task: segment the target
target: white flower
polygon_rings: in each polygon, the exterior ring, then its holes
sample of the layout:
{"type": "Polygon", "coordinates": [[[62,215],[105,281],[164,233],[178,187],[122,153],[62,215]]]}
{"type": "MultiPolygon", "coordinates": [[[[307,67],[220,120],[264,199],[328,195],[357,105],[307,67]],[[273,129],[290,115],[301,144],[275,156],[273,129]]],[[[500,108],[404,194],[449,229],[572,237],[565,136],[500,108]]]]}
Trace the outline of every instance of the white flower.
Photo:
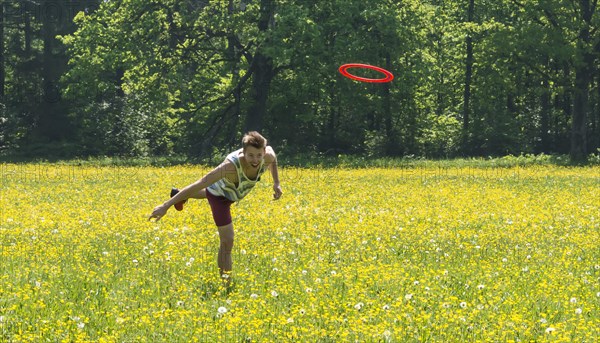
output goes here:
{"type": "Polygon", "coordinates": [[[81,322],[77,324],[78,329],[83,329],[85,327],[85,323],[81,322]]]}
{"type": "Polygon", "coordinates": [[[248,252],[244,249],[243,249],[239,252],[243,255],[246,255],[247,253],[248,252]]]}
{"type": "Polygon", "coordinates": [[[308,293],[312,293],[313,291],[313,289],[309,287],[304,290],[308,293]]]}
{"type": "Polygon", "coordinates": [[[477,304],[477,309],[479,310],[483,310],[484,309],[484,305],[483,304],[479,304],[478,306],[477,304]]]}
{"type": "Polygon", "coordinates": [[[600,297],[600,292],[597,292],[596,295],[598,297],[600,297]]]}
{"type": "Polygon", "coordinates": [[[300,309],[299,312],[300,315],[305,315],[306,313],[305,309],[300,309]]]}
{"type": "Polygon", "coordinates": [[[406,300],[411,300],[413,296],[413,294],[406,294],[405,297],[406,300]]]}
{"type": "Polygon", "coordinates": [[[502,261],[503,262],[505,263],[509,260],[507,258],[503,258],[502,261]]]}
{"type": "Polygon", "coordinates": [[[331,271],[331,275],[334,276],[338,273],[334,270],[335,271],[331,271]]]}
{"type": "Polygon", "coordinates": [[[452,306],[448,303],[443,303],[442,307],[447,309],[451,307],[452,306]]]}
{"type": "Polygon", "coordinates": [[[109,253],[107,251],[103,251],[102,254],[104,256],[108,256],[109,253]]]}
{"type": "Polygon", "coordinates": [[[556,332],[556,329],[552,327],[548,327],[545,331],[546,334],[550,334],[554,332],[555,330],[556,332]]]}
{"type": "Polygon", "coordinates": [[[271,294],[273,297],[277,297],[278,295],[278,294],[274,289],[271,293],[271,294]]]}
{"type": "Polygon", "coordinates": [[[387,339],[389,339],[391,335],[391,332],[389,330],[385,330],[383,333],[383,336],[387,339]]]}
{"type": "Polygon", "coordinates": [[[545,318],[541,318],[540,321],[540,323],[545,324],[547,323],[547,320],[545,318]]]}
{"type": "Polygon", "coordinates": [[[294,319],[290,317],[290,318],[287,319],[287,323],[293,323],[294,321],[294,319]]]}
{"type": "Polygon", "coordinates": [[[462,302],[459,304],[462,309],[463,307],[463,309],[467,307],[467,303],[466,302],[462,302]]]}
{"type": "Polygon", "coordinates": [[[4,316],[0,316],[0,323],[4,322],[5,321],[5,317],[4,316]]]}
{"type": "Polygon", "coordinates": [[[182,301],[177,301],[177,305],[178,307],[182,307],[184,304],[184,302],[182,301]]]}
{"type": "Polygon", "coordinates": [[[486,287],[482,284],[481,284],[477,286],[478,290],[482,290],[486,287]]]}
{"type": "Polygon", "coordinates": [[[307,275],[308,272],[306,270],[302,270],[302,275],[307,275]]]}
{"type": "Polygon", "coordinates": [[[132,262],[135,264],[137,264],[139,261],[136,259],[135,258],[132,262]]]}
{"type": "Polygon", "coordinates": [[[220,307],[219,307],[217,311],[218,311],[219,314],[224,314],[228,311],[227,308],[226,308],[222,306],[220,307]]]}
{"type": "Polygon", "coordinates": [[[420,282],[419,281],[415,281],[412,283],[416,286],[420,284],[420,282]]]}
{"type": "Polygon", "coordinates": [[[582,314],[582,309],[581,308],[577,308],[575,311],[576,314],[578,315],[582,314]]]}
{"type": "Polygon", "coordinates": [[[258,297],[258,295],[253,293],[253,294],[250,295],[250,298],[253,299],[257,299],[258,297]]]}
{"type": "Polygon", "coordinates": [[[125,322],[126,321],[122,318],[121,317],[117,317],[116,320],[116,324],[121,324],[125,322]]]}
{"type": "Polygon", "coordinates": [[[361,302],[358,302],[360,303],[358,303],[353,307],[357,310],[359,310],[365,305],[361,302]]]}
{"type": "Polygon", "coordinates": [[[570,300],[570,303],[574,304],[577,303],[577,299],[574,297],[573,296],[570,300]]]}
{"type": "Polygon", "coordinates": [[[383,310],[386,311],[390,309],[390,306],[386,304],[386,305],[383,306],[383,310]]]}

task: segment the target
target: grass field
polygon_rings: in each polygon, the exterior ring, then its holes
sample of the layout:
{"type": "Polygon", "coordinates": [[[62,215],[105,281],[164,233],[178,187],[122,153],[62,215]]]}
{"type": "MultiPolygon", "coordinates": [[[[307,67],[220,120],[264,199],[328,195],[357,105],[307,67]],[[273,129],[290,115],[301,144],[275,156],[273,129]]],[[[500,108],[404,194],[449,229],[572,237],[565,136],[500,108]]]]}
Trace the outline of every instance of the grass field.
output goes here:
{"type": "Polygon", "coordinates": [[[208,169],[196,166],[158,167],[123,167],[44,164],[1,164],[0,239],[0,342],[277,342],[286,341],[329,342],[362,341],[371,342],[508,342],[513,341],[598,342],[600,333],[600,167],[515,166],[504,168],[441,167],[336,169],[314,168],[310,169],[282,168],[280,172],[284,196],[272,202],[269,176],[247,198],[233,207],[235,231],[233,288],[226,290],[219,284],[216,262],[218,238],[206,201],[190,201],[183,212],[172,210],[158,223],[146,221],[153,208],[166,199],[171,186],[184,186],[202,176],[208,169]]]}

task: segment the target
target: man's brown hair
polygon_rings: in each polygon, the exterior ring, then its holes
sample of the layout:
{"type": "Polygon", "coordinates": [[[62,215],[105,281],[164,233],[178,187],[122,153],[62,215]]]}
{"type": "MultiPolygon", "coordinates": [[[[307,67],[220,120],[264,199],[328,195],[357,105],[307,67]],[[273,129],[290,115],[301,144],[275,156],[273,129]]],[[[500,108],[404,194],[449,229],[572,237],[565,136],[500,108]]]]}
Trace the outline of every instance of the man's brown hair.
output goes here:
{"type": "Polygon", "coordinates": [[[251,146],[257,149],[262,149],[266,148],[267,144],[267,141],[262,135],[255,131],[250,131],[244,135],[242,139],[242,143],[243,149],[245,149],[249,146],[251,146]]]}

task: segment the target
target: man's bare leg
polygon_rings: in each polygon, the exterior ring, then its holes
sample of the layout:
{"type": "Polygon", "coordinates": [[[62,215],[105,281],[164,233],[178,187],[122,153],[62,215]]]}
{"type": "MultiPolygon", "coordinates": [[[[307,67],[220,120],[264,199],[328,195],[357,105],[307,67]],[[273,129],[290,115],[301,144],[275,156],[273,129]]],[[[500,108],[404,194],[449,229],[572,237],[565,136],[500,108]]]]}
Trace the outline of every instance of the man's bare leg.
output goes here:
{"type": "Polygon", "coordinates": [[[220,240],[220,245],[218,253],[218,264],[220,276],[226,286],[229,286],[231,281],[232,262],[231,253],[233,248],[234,240],[234,236],[233,223],[231,223],[226,225],[218,227],[218,231],[220,240]]]}
{"type": "Polygon", "coordinates": [[[191,198],[198,199],[206,199],[206,189],[201,189],[200,192],[192,196],[191,198]]]}

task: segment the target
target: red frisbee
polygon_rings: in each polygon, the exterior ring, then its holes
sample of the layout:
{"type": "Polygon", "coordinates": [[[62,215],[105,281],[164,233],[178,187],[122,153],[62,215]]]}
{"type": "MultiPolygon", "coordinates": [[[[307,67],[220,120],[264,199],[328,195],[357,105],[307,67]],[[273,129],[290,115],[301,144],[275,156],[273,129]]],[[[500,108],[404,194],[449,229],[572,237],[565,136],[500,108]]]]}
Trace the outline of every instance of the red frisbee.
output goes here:
{"type": "Polygon", "coordinates": [[[339,71],[341,74],[351,79],[363,82],[376,83],[384,83],[392,81],[394,77],[392,73],[384,69],[379,67],[366,64],[354,63],[344,64],[344,65],[340,66],[339,71]],[[350,68],[361,68],[374,70],[381,73],[385,76],[384,78],[376,79],[367,78],[361,77],[351,74],[346,70],[350,68]]]}

